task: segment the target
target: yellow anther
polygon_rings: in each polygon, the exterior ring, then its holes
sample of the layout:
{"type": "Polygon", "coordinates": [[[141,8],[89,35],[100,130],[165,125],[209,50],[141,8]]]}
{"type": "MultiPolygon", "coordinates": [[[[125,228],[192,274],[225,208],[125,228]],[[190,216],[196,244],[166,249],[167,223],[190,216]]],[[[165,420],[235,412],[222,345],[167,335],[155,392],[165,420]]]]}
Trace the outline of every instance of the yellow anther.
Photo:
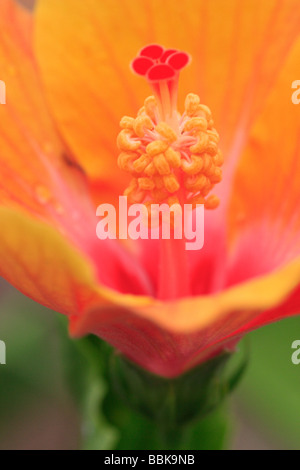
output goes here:
{"type": "Polygon", "coordinates": [[[155,184],[153,180],[154,179],[144,177],[142,178],[138,178],[138,184],[140,189],[145,190],[151,190],[155,188],[155,184]]]}
{"type": "Polygon", "coordinates": [[[154,126],[153,127],[153,123],[149,116],[145,115],[140,115],[142,116],[138,116],[134,121],[134,127],[133,125],[134,130],[138,137],[142,138],[145,134],[145,130],[147,129],[152,130],[154,126]]]}
{"type": "Polygon", "coordinates": [[[213,164],[212,159],[209,166],[204,172],[204,174],[210,178],[215,175],[216,170],[216,166],[213,164]]]}
{"type": "Polygon", "coordinates": [[[199,107],[200,103],[200,99],[198,95],[191,93],[187,95],[185,102],[185,109],[188,116],[193,116],[194,113],[196,113],[199,107]]]}
{"type": "Polygon", "coordinates": [[[131,204],[137,203],[141,203],[144,199],[145,195],[145,191],[140,190],[138,186],[138,183],[136,179],[133,179],[130,184],[128,188],[124,191],[124,195],[128,197],[128,202],[131,204]]]}
{"type": "Polygon", "coordinates": [[[206,174],[210,169],[213,163],[212,162],[212,157],[208,154],[206,153],[202,155],[203,161],[203,173],[205,173],[206,174]]]}
{"type": "Polygon", "coordinates": [[[206,199],[204,204],[206,209],[215,209],[219,206],[220,202],[219,198],[216,196],[215,195],[211,195],[206,199]]]}
{"type": "Polygon", "coordinates": [[[218,166],[215,170],[214,174],[210,177],[210,181],[214,184],[216,184],[220,182],[221,182],[222,178],[222,171],[218,166]]]}
{"type": "Polygon", "coordinates": [[[164,181],[162,176],[158,175],[154,176],[153,178],[155,185],[155,186],[157,189],[161,189],[164,188],[164,181]]]}
{"type": "Polygon", "coordinates": [[[137,116],[145,115],[146,112],[145,107],[144,105],[143,107],[141,107],[138,111],[137,116]]]}
{"type": "Polygon", "coordinates": [[[126,116],[125,116],[121,119],[120,123],[120,127],[123,129],[133,129],[133,127],[135,120],[134,118],[126,116]]]}
{"type": "Polygon", "coordinates": [[[224,162],[224,158],[222,153],[221,150],[218,150],[217,154],[213,157],[213,161],[216,166],[221,166],[224,162]]]}
{"type": "Polygon", "coordinates": [[[212,130],[207,130],[207,133],[211,141],[212,141],[217,144],[219,143],[220,139],[218,132],[217,133],[216,129],[210,129],[212,130]]]}
{"type": "Polygon", "coordinates": [[[218,151],[218,145],[214,142],[211,139],[205,149],[205,151],[212,156],[216,155],[218,151]]]}
{"type": "Polygon", "coordinates": [[[146,113],[150,118],[152,121],[156,121],[157,116],[158,112],[157,108],[157,104],[156,100],[154,96],[151,96],[147,97],[144,103],[144,109],[146,113]]]}
{"type": "Polygon", "coordinates": [[[174,193],[179,190],[180,186],[180,185],[176,178],[174,174],[171,174],[163,177],[165,187],[169,193],[174,193]]]}
{"type": "Polygon", "coordinates": [[[153,159],[153,162],[155,166],[156,169],[160,175],[167,175],[171,172],[170,167],[164,155],[165,154],[158,154],[160,155],[156,155],[153,159]]]}
{"type": "Polygon", "coordinates": [[[150,177],[150,176],[154,176],[156,173],[156,169],[152,161],[145,169],[145,174],[150,177]]]}
{"type": "Polygon", "coordinates": [[[136,154],[133,152],[123,152],[119,155],[118,160],[118,167],[125,171],[130,172],[130,173],[134,171],[134,166],[133,162],[136,158],[136,154]]]}
{"type": "Polygon", "coordinates": [[[138,186],[136,181],[134,178],[130,183],[130,185],[125,189],[124,194],[126,196],[127,196],[131,203],[132,201],[132,197],[135,193],[138,186]]]}
{"type": "Polygon", "coordinates": [[[155,130],[170,143],[172,143],[176,141],[177,139],[177,135],[175,131],[168,125],[164,122],[161,122],[156,126],[155,130]]]}
{"type": "Polygon", "coordinates": [[[154,201],[155,202],[159,203],[165,200],[168,195],[167,191],[163,188],[157,188],[159,189],[154,189],[151,193],[151,195],[154,201]]]}
{"type": "Polygon", "coordinates": [[[182,164],[181,165],[184,172],[189,175],[194,175],[198,173],[202,170],[203,166],[203,158],[197,155],[191,155],[191,161],[189,162],[185,160],[182,160],[182,164]]]}
{"type": "Polygon", "coordinates": [[[205,197],[209,194],[212,189],[214,185],[209,182],[201,191],[201,195],[204,197],[205,197]]]}
{"type": "Polygon", "coordinates": [[[142,173],[149,164],[151,161],[150,157],[145,154],[143,154],[133,162],[133,166],[134,170],[138,173],[142,173]]]}
{"type": "Polygon", "coordinates": [[[140,147],[141,143],[140,141],[132,139],[133,135],[132,131],[128,129],[123,129],[119,134],[117,140],[117,145],[120,150],[127,151],[132,151],[136,150],[140,147]]]}
{"type": "Polygon", "coordinates": [[[172,168],[179,168],[181,165],[181,157],[180,152],[176,151],[171,147],[169,147],[165,152],[164,154],[167,161],[172,168]]]}
{"type": "Polygon", "coordinates": [[[197,111],[203,113],[206,118],[207,121],[210,127],[211,123],[212,123],[213,126],[212,116],[211,111],[208,106],[205,106],[205,104],[199,104],[197,111]]]}
{"type": "Polygon", "coordinates": [[[206,149],[209,145],[210,141],[209,140],[209,136],[204,132],[200,132],[197,138],[197,143],[191,146],[190,149],[192,153],[201,153],[206,150],[206,149]]]}
{"type": "Polygon", "coordinates": [[[194,192],[202,190],[206,185],[208,182],[207,178],[205,175],[201,174],[200,175],[192,176],[188,176],[185,180],[185,186],[189,191],[193,191],[194,192]]]}
{"type": "Polygon", "coordinates": [[[168,144],[166,141],[158,140],[152,142],[147,145],[146,150],[147,154],[151,156],[152,157],[161,153],[164,153],[167,149],[169,145],[168,144]]]}
{"type": "Polygon", "coordinates": [[[149,207],[154,203],[166,203],[171,205],[179,201],[185,201],[194,205],[203,203],[207,209],[212,209],[218,206],[219,201],[216,196],[210,196],[212,189],[222,178],[221,166],[223,162],[223,156],[218,147],[219,135],[214,127],[210,109],[201,104],[198,96],[190,93],[185,100],[185,112],[182,117],[174,110],[170,120],[166,114],[166,122],[162,119],[161,110],[153,96],[147,98],[136,119],[125,116],[121,121],[121,131],[116,142],[121,151],[118,160],[119,167],[134,176],[125,193],[130,204],[142,202],[149,207]]]}
{"type": "Polygon", "coordinates": [[[179,200],[178,197],[174,196],[172,196],[168,198],[167,201],[167,202],[170,207],[175,204],[179,204],[179,200]]]}
{"type": "Polygon", "coordinates": [[[184,131],[189,132],[193,130],[200,131],[207,131],[207,127],[208,125],[207,120],[203,117],[193,117],[186,122],[184,127],[184,131]]]}
{"type": "Polygon", "coordinates": [[[204,204],[205,202],[205,198],[201,195],[197,195],[189,199],[189,204],[195,205],[200,204],[204,204]]]}

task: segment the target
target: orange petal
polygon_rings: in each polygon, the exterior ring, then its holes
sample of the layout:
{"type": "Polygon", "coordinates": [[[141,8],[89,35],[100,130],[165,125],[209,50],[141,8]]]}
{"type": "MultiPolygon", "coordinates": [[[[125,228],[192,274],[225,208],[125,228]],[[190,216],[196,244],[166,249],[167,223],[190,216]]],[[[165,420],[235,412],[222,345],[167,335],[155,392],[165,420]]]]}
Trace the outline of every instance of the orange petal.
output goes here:
{"type": "Polygon", "coordinates": [[[43,223],[10,209],[0,208],[0,225],[5,228],[0,235],[0,274],[25,294],[44,305],[65,314],[69,315],[72,335],[78,336],[90,333],[96,334],[105,339],[133,360],[155,373],[166,376],[174,376],[215,354],[227,345],[228,341],[236,341],[246,330],[288,314],[297,313],[300,306],[300,296],[284,308],[284,304],[297,287],[300,277],[300,261],[295,262],[278,272],[266,277],[233,288],[214,296],[187,298],[176,302],[164,303],[144,296],[123,295],[99,285],[93,265],[89,259],[75,249],[53,228],[43,223]],[[267,310],[271,313],[261,316],[260,313],[267,310]]]}
{"type": "Polygon", "coordinates": [[[236,283],[250,276],[261,274],[267,270],[273,269],[292,259],[300,253],[300,114],[300,107],[292,103],[292,84],[299,71],[300,41],[299,39],[289,56],[284,68],[255,125],[235,176],[235,180],[232,190],[232,198],[229,215],[232,256],[230,283],[236,283]],[[254,265],[256,259],[255,271],[253,271],[254,265]]]}
{"type": "MultiPolygon", "coordinates": [[[[1,79],[6,83],[6,104],[0,106],[0,120],[1,124],[0,137],[0,200],[2,205],[20,207],[34,213],[38,216],[53,221],[59,219],[63,211],[69,209],[75,192],[82,191],[81,200],[85,199],[86,192],[82,174],[60,141],[47,109],[39,79],[37,74],[35,61],[32,50],[32,18],[30,14],[13,0],[3,0],[1,4],[0,29],[0,61],[1,79]],[[71,187],[73,187],[73,193],[71,198],[71,187]]],[[[84,203],[85,209],[89,205],[84,203]]]]}
{"type": "Polygon", "coordinates": [[[4,0],[1,4],[0,29],[0,62],[1,78],[6,84],[6,104],[0,106],[0,120],[1,124],[0,137],[0,205],[28,212],[40,219],[47,220],[79,247],[87,251],[91,237],[95,237],[96,220],[94,207],[89,196],[84,174],[60,140],[47,109],[32,50],[32,16],[13,0],[4,0]]]}
{"type": "Polygon", "coordinates": [[[163,303],[144,296],[123,295],[99,285],[92,263],[75,249],[54,229],[43,223],[10,209],[0,208],[0,225],[5,228],[0,235],[0,274],[25,294],[42,304],[69,316],[70,320],[71,333],[75,336],[91,333],[96,334],[105,339],[133,360],[155,373],[166,376],[173,376],[179,374],[216,353],[250,329],[272,320],[288,314],[297,313],[300,306],[300,298],[294,299],[291,295],[295,290],[300,278],[300,262],[298,261],[270,276],[241,285],[215,296],[188,298],[175,302],[163,303]],[[284,309],[283,306],[290,295],[292,300],[284,309]],[[260,313],[269,309],[269,314],[260,315],[260,313]]]}
{"type": "Polygon", "coordinates": [[[2,228],[0,236],[0,256],[1,260],[0,275],[26,295],[46,306],[65,314],[78,315],[85,305],[92,301],[93,295],[88,286],[92,284],[92,271],[86,260],[54,229],[23,214],[12,209],[2,208],[0,210],[0,222],[2,228]]]}
{"type": "MultiPolygon", "coordinates": [[[[115,241],[100,242],[96,237],[96,213],[88,192],[84,174],[61,143],[47,109],[31,48],[32,16],[12,0],[3,0],[1,5],[0,28],[0,63],[1,77],[6,83],[7,97],[5,105],[0,105],[0,120],[1,124],[0,135],[0,205],[5,207],[14,208],[17,212],[30,213],[33,217],[46,221],[52,225],[67,239],[88,256],[96,267],[101,281],[122,291],[129,289],[130,284],[134,292],[140,292],[139,279],[143,274],[142,269],[136,265],[134,258],[126,253],[115,241]]],[[[20,229],[23,234],[26,227],[20,229]]]]}
{"type": "Polygon", "coordinates": [[[204,0],[183,0],[179,2],[155,0],[87,0],[39,0],[36,15],[36,49],[53,112],[66,140],[92,178],[109,179],[120,192],[127,184],[117,168],[115,139],[118,131],[118,123],[123,114],[134,115],[149,92],[142,79],[131,74],[128,65],[139,49],[148,43],[156,42],[188,51],[193,57],[192,66],[182,73],[180,104],[182,108],[184,95],[189,92],[199,93],[203,100],[212,110],[223,139],[223,148],[229,150],[238,127],[239,134],[246,132],[276,78],[288,51],[297,34],[300,17],[300,6],[298,0],[244,0],[218,0],[211,2],[204,0]]]}
{"type": "Polygon", "coordinates": [[[112,305],[89,310],[79,316],[70,318],[71,333],[76,336],[92,333],[97,335],[109,342],[131,359],[147,369],[159,375],[170,377],[175,376],[216,354],[236,341],[247,331],[272,320],[272,316],[277,319],[289,315],[298,313],[300,305],[300,295],[289,304],[285,304],[287,300],[295,291],[300,279],[300,260],[273,274],[238,286],[216,295],[183,299],[173,302],[165,303],[144,298],[139,299],[140,305],[136,304],[137,298],[113,295],[112,305]],[[276,314],[271,310],[275,309],[276,314]]]}
{"type": "MultiPolygon", "coordinates": [[[[111,304],[114,300],[114,295],[131,300],[136,305],[142,305],[149,302],[142,297],[124,296],[106,288],[99,284],[99,275],[96,271],[94,264],[84,253],[80,252],[54,228],[43,222],[36,220],[32,217],[17,210],[0,207],[0,224],[3,229],[0,234],[0,275],[26,295],[38,302],[48,307],[68,315],[76,316],[95,305],[104,304],[111,304]]],[[[110,262],[111,266],[106,266],[107,271],[113,269],[114,261],[111,257],[110,262]]],[[[122,277],[122,272],[120,266],[116,268],[122,277]]],[[[104,260],[105,265],[109,262],[104,260]]]]}

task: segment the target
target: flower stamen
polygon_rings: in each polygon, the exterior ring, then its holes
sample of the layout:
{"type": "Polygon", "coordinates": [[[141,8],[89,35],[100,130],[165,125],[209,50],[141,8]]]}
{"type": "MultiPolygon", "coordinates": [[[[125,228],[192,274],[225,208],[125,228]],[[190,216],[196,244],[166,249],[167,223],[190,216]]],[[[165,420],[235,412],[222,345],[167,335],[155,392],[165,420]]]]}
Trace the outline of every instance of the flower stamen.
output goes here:
{"type": "Polygon", "coordinates": [[[139,111],[136,118],[126,116],[121,119],[120,125],[122,129],[117,140],[118,147],[121,152],[118,159],[119,167],[132,175],[133,180],[125,192],[130,203],[145,202],[148,206],[153,203],[166,203],[170,205],[176,203],[204,204],[207,209],[215,209],[219,203],[218,198],[209,194],[215,185],[221,181],[222,177],[221,167],[223,163],[223,157],[219,147],[219,135],[215,128],[210,109],[201,103],[197,94],[188,94],[185,101],[185,109],[182,115],[177,111],[177,96],[179,76],[180,71],[190,63],[189,54],[173,49],[165,49],[159,45],[153,44],[142,49],[131,65],[134,72],[146,78],[154,94],[146,99],[143,106],[139,111]]]}

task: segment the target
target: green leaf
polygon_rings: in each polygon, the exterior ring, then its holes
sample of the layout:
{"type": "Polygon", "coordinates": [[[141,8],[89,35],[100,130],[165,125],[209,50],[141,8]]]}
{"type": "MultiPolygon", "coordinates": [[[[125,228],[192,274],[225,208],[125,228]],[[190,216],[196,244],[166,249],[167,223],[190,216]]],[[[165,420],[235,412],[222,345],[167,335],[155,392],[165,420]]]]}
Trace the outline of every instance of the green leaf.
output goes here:
{"type": "Polygon", "coordinates": [[[165,450],[220,449],[225,447],[230,427],[225,407],[221,404],[241,374],[244,365],[238,361],[238,368],[233,368],[233,375],[228,375],[224,370],[231,353],[225,353],[175,379],[167,379],[153,375],[116,353],[107,344],[95,337],[88,337],[71,344],[66,342],[69,381],[81,407],[85,424],[84,447],[94,449],[129,450],[165,450]]]}
{"type": "Polygon", "coordinates": [[[251,346],[251,355],[249,367],[238,392],[237,396],[247,415],[257,422],[261,432],[265,432],[269,438],[273,437],[279,446],[290,449],[300,449],[300,365],[294,365],[291,360],[293,351],[291,347],[293,341],[300,338],[300,317],[294,317],[263,328],[249,335],[251,346]]]}

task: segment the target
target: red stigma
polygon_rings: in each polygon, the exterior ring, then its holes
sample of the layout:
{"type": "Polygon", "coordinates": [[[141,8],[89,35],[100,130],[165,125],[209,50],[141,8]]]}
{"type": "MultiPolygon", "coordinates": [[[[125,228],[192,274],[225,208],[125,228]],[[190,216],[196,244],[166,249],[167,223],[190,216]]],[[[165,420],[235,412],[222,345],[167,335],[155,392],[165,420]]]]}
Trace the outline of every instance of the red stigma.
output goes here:
{"type": "Polygon", "coordinates": [[[133,70],[136,74],[144,76],[151,82],[155,82],[163,80],[170,80],[178,78],[178,72],[189,64],[190,60],[190,56],[185,52],[179,51],[175,49],[166,49],[157,44],[153,44],[147,46],[142,49],[137,57],[133,61],[131,65],[133,70]]]}

